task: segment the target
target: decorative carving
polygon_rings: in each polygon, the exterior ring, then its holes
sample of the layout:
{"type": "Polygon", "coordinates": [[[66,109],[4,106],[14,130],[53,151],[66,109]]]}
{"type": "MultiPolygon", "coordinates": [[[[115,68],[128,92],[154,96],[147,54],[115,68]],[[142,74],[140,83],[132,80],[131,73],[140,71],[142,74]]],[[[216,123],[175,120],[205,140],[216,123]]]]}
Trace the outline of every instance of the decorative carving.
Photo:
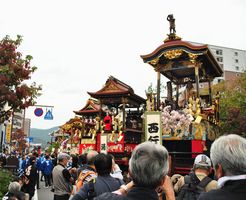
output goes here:
{"type": "Polygon", "coordinates": [[[150,64],[155,66],[159,61],[159,58],[156,58],[154,59],[149,62],[150,64]]]}
{"type": "Polygon", "coordinates": [[[198,55],[191,53],[188,54],[190,59],[191,63],[195,63],[198,56],[198,55]]]}
{"type": "Polygon", "coordinates": [[[104,87],[102,91],[111,91],[114,90],[112,91],[119,90],[120,90],[112,81],[110,82],[104,87]]]}
{"type": "Polygon", "coordinates": [[[176,50],[171,50],[164,53],[164,55],[166,58],[171,60],[172,59],[178,58],[182,55],[183,51],[182,49],[174,49],[176,50]]]}

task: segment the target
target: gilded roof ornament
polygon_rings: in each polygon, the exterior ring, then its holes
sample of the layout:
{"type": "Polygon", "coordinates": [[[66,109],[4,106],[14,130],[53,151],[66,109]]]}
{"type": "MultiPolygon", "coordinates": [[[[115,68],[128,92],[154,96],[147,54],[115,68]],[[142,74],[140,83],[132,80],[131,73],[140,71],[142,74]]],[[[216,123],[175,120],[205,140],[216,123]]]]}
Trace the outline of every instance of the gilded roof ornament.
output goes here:
{"type": "Polygon", "coordinates": [[[165,52],[164,55],[166,58],[172,60],[170,59],[174,59],[177,58],[181,56],[183,52],[182,49],[173,49],[175,50],[170,50],[165,52]]]}
{"type": "Polygon", "coordinates": [[[189,53],[188,53],[191,63],[195,63],[198,56],[197,54],[189,53]]]}

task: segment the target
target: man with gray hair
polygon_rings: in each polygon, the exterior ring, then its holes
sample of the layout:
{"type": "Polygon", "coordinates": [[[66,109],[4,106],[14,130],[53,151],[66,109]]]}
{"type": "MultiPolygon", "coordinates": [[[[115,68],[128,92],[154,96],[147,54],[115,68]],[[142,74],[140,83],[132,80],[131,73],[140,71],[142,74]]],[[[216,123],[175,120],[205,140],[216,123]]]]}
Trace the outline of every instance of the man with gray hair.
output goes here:
{"type": "Polygon", "coordinates": [[[71,175],[67,169],[67,164],[70,158],[70,157],[68,154],[64,153],[60,153],[57,158],[58,162],[57,166],[55,166],[52,172],[53,178],[54,199],[55,200],[68,200],[71,194],[72,188],[71,182],[73,181],[71,175]]]}
{"type": "Polygon", "coordinates": [[[132,153],[131,158],[129,162],[129,173],[133,181],[133,187],[128,189],[125,185],[121,187],[120,196],[118,192],[114,193],[105,193],[94,199],[97,200],[109,200],[107,199],[116,200],[125,200],[129,199],[134,200],[140,200],[144,199],[153,200],[157,200],[159,199],[157,190],[164,189],[166,195],[166,199],[171,200],[175,199],[174,192],[171,185],[170,179],[167,175],[168,171],[168,152],[165,147],[160,145],[149,142],[144,142],[136,147],[132,153]]]}
{"type": "Polygon", "coordinates": [[[78,178],[76,182],[76,186],[75,193],[77,193],[84,184],[84,183],[88,183],[91,180],[96,177],[96,172],[94,163],[95,159],[95,158],[98,154],[98,152],[93,150],[92,150],[88,152],[86,156],[86,165],[79,168],[77,172],[78,178]]]}
{"type": "Polygon", "coordinates": [[[1,199],[3,200],[7,200],[12,198],[10,197],[17,197],[17,198],[21,197],[22,198],[20,199],[29,200],[29,196],[28,194],[21,191],[21,184],[19,182],[15,181],[14,182],[10,182],[10,183],[8,187],[8,193],[1,199]]]}
{"type": "Polygon", "coordinates": [[[222,136],[215,140],[211,146],[210,155],[213,165],[214,165],[215,175],[218,179],[218,185],[219,189],[210,191],[210,192],[202,194],[199,198],[199,200],[228,200],[226,199],[245,200],[246,198],[246,143],[246,139],[240,136],[234,134],[222,136]]]}

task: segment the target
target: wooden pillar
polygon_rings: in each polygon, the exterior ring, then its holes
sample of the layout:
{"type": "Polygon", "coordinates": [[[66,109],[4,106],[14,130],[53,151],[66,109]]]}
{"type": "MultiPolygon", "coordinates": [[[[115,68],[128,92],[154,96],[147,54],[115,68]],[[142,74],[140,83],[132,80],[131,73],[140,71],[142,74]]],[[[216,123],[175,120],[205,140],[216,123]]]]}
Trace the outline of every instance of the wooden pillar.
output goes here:
{"type": "Polygon", "coordinates": [[[157,72],[157,109],[155,110],[159,110],[160,108],[160,72],[157,72]]]}
{"type": "Polygon", "coordinates": [[[167,84],[167,101],[170,103],[172,100],[172,85],[171,81],[168,81],[167,84]]]}
{"type": "Polygon", "coordinates": [[[199,67],[197,64],[195,67],[195,78],[196,86],[197,96],[195,97],[199,98],[200,97],[199,90],[199,67]]]}
{"type": "Polygon", "coordinates": [[[123,111],[122,109],[123,113],[123,132],[125,132],[126,116],[126,108],[125,110],[126,106],[126,99],[124,98],[122,98],[122,102],[123,106],[122,107],[123,111]]]}
{"type": "Polygon", "coordinates": [[[179,91],[179,85],[177,83],[176,88],[176,108],[180,107],[178,105],[179,91]]]}
{"type": "Polygon", "coordinates": [[[100,121],[102,118],[102,101],[103,100],[99,99],[100,104],[100,108],[99,113],[100,121]]]}
{"type": "Polygon", "coordinates": [[[212,104],[212,95],[211,84],[211,80],[210,78],[208,83],[209,85],[209,103],[211,107],[212,104]]]}

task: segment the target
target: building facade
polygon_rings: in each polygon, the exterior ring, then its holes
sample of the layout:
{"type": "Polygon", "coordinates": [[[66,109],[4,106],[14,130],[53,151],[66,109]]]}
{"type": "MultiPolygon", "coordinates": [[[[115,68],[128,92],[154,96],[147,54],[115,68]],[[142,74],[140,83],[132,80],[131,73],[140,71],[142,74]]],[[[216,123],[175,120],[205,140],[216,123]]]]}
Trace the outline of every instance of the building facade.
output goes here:
{"type": "Polygon", "coordinates": [[[221,79],[224,80],[229,80],[227,81],[233,80],[239,76],[240,76],[240,74],[246,71],[246,50],[242,50],[224,47],[217,46],[213,45],[208,45],[209,47],[212,51],[218,62],[221,66],[224,72],[223,76],[222,78],[217,78],[217,82],[220,82],[221,79]]]}
{"type": "MultiPolygon", "coordinates": [[[[223,70],[223,75],[222,77],[218,77],[214,79],[213,84],[216,84],[224,80],[227,81],[232,81],[236,79],[241,73],[246,72],[246,50],[242,50],[238,49],[225,47],[213,45],[208,44],[209,49],[211,50],[213,54],[217,61],[220,65],[223,70]]],[[[207,84],[202,84],[201,82],[200,86],[201,88],[206,87],[207,87],[207,84]]],[[[191,42],[196,45],[200,45],[203,43],[197,43],[191,42]]]]}
{"type": "Polygon", "coordinates": [[[30,135],[31,120],[32,119],[26,118],[25,117],[24,124],[24,128],[23,126],[24,131],[24,135],[27,137],[31,136],[30,135]]]}

